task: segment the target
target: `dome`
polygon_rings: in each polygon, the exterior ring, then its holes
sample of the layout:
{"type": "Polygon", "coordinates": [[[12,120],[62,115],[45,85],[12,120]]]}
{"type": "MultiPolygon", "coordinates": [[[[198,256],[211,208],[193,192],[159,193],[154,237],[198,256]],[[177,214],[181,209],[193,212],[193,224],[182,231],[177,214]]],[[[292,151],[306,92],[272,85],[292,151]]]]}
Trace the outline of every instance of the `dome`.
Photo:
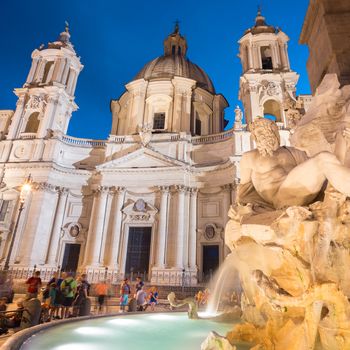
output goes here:
{"type": "Polygon", "coordinates": [[[146,80],[160,79],[164,78],[171,79],[176,76],[192,79],[196,81],[198,86],[214,94],[215,90],[213,84],[207,74],[197,65],[193,63],[187,58],[183,55],[179,54],[173,55],[166,55],[158,57],[153,60],[145,65],[140,72],[136,75],[135,79],[140,79],[142,78],[146,80]]]}

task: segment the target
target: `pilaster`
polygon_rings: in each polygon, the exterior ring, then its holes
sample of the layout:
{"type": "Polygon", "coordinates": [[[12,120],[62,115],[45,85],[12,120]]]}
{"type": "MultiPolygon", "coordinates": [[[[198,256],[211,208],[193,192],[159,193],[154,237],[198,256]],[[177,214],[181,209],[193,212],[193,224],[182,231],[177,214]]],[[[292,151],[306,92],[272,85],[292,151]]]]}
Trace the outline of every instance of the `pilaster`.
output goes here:
{"type": "Polygon", "coordinates": [[[112,213],[111,217],[113,218],[111,224],[111,235],[110,258],[108,264],[109,268],[115,270],[119,270],[119,265],[120,253],[119,255],[120,247],[121,234],[122,212],[122,208],[124,203],[125,193],[125,187],[118,187],[114,189],[114,199],[112,209],[112,213]]]}
{"type": "Polygon", "coordinates": [[[48,248],[46,263],[50,266],[58,266],[59,262],[58,261],[58,251],[60,238],[64,220],[64,216],[68,197],[69,193],[69,189],[62,187],[58,189],[57,193],[58,195],[58,202],[54,220],[51,231],[50,240],[48,248]]]}

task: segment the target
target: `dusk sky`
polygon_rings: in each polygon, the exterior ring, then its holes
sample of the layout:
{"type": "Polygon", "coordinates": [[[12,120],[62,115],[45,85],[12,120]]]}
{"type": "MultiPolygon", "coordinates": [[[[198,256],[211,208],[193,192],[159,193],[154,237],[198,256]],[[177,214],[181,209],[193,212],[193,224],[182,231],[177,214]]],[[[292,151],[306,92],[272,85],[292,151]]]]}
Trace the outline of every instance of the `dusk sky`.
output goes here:
{"type": "Polygon", "coordinates": [[[135,0],[131,1],[107,0],[93,1],[89,0],[51,1],[2,0],[0,28],[2,35],[2,48],[0,58],[0,109],[14,109],[17,101],[12,89],[23,86],[31,64],[31,52],[42,44],[55,40],[60,32],[64,30],[64,21],[69,20],[71,39],[84,67],[79,77],[76,92],[76,101],[80,109],[73,114],[68,131],[69,136],[103,139],[107,138],[111,127],[110,99],[118,98],[125,90],[124,85],[132,80],[145,64],[156,57],[163,54],[163,40],[173,29],[175,20],[180,19],[180,33],[186,37],[188,45],[188,58],[205,70],[213,82],[217,93],[223,93],[231,106],[226,111],[226,119],[233,120],[233,110],[238,102],[239,77],[242,71],[238,54],[238,41],[246,29],[253,25],[258,3],[262,4],[262,13],[266,18],[267,23],[279,27],[290,37],[289,54],[292,69],[300,74],[297,94],[311,93],[306,70],[308,48],[298,44],[299,37],[309,0],[247,0],[243,1],[233,0],[200,1],[186,0],[173,1],[157,0],[135,0]]]}

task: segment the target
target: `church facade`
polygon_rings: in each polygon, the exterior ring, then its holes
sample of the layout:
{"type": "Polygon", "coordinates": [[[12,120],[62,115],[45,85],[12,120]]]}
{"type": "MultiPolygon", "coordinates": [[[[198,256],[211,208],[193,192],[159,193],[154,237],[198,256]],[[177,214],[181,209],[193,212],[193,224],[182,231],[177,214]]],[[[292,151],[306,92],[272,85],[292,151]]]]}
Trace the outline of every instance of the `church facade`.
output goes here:
{"type": "Polygon", "coordinates": [[[119,99],[111,101],[112,122],[110,136],[105,140],[94,140],[77,138],[67,135],[69,121],[77,106],[74,101],[74,95],[82,65],[71,42],[68,27],[54,42],[33,51],[31,68],[24,86],[15,90],[18,99],[15,111],[0,111],[0,167],[1,171],[0,208],[0,229],[1,233],[0,256],[2,267],[8,256],[10,268],[19,276],[30,267],[35,266],[48,274],[59,269],[67,271],[86,271],[91,282],[107,277],[115,283],[127,276],[140,274],[152,283],[162,285],[195,285],[208,279],[228,254],[224,242],[224,229],[239,180],[238,164],[242,153],[254,147],[245,123],[263,115],[275,119],[280,129],[282,143],[287,144],[290,130],[307,107],[310,98],[306,96],[295,97],[298,74],[291,70],[288,57],[286,34],[267,24],[259,11],[254,24],[239,41],[243,71],[240,82],[240,96],[245,110],[245,120],[239,106],[235,111],[235,121],[232,129],[225,130],[224,111],[228,104],[225,98],[216,92],[213,83],[205,72],[186,57],[187,43],[179,31],[178,24],[164,42],[164,54],[147,63],[130,83],[126,84],[125,91],[119,99]],[[15,231],[14,227],[18,218],[20,187],[30,174],[32,183],[32,190],[26,200],[15,231]]]}

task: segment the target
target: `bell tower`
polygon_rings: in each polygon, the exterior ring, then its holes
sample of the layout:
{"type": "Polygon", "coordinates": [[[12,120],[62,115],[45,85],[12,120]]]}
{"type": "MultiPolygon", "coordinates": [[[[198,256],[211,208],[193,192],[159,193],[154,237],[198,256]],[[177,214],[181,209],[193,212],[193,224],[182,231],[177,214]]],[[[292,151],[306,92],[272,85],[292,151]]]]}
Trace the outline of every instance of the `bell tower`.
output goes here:
{"type": "Polygon", "coordinates": [[[67,22],[65,30],[61,33],[56,41],[48,43],[48,46],[43,45],[33,51],[32,56],[32,64],[26,81],[23,88],[19,88],[14,91],[18,98],[15,112],[8,132],[7,139],[26,139],[30,138],[37,139],[48,137],[51,131],[57,131],[66,133],[72,112],[78,108],[74,101],[75,97],[74,95],[77,81],[79,74],[83,67],[78,57],[70,40],[70,36],[68,24],[67,22]]]}
{"type": "Polygon", "coordinates": [[[243,71],[240,80],[240,85],[239,98],[243,103],[246,121],[248,123],[252,121],[258,116],[263,116],[273,120],[282,128],[288,127],[284,109],[285,99],[291,99],[295,100],[296,85],[300,76],[291,69],[288,55],[287,44],[289,40],[288,36],[279,29],[267,24],[259,8],[255,21],[255,25],[247,30],[239,41],[239,58],[240,56],[243,71]]]}

